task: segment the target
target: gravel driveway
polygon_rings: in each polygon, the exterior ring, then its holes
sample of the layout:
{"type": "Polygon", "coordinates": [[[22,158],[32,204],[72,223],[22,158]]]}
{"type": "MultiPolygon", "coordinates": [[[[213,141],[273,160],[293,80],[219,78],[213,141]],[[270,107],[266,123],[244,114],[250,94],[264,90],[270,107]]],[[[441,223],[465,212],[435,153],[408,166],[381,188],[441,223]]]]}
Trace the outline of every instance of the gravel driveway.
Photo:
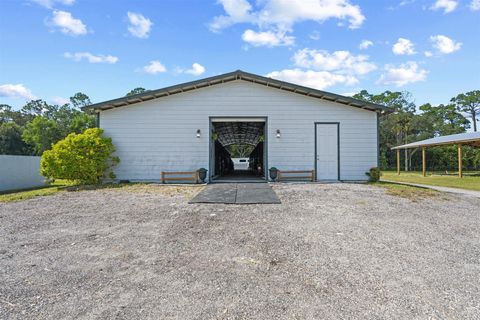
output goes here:
{"type": "Polygon", "coordinates": [[[283,203],[279,205],[215,205],[186,203],[194,189],[186,196],[167,186],[152,186],[70,192],[13,203],[0,204],[0,319],[326,319],[480,319],[480,199],[444,194],[416,202],[386,194],[383,188],[366,185],[344,184],[281,184],[273,186],[283,203]]]}

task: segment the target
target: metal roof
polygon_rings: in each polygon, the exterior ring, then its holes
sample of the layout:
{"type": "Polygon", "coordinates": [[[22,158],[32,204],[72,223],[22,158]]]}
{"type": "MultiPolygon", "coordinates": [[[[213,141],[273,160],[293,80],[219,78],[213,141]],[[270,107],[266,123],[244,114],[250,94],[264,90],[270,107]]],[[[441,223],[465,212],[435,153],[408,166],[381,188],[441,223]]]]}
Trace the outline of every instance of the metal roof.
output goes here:
{"type": "Polygon", "coordinates": [[[403,145],[394,147],[391,149],[404,149],[420,147],[434,146],[454,144],[462,144],[475,146],[480,147],[480,132],[472,132],[470,133],[463,133],[444,136],[437,137],[403,145]]]}
{"type": "Polygon", "coordinates": [[[212,124],[215,131],[218,135],[218,141],[224,146],[235,144],[246,144],[250,145],[255,146],[260,142],[261,138],[264,133],[265,122],[216,122],[212,124]]]}
{"type": "Polygon", "coordinates": [[[162,97],[210,86],[236,80],[242,80],[267,86],[290,92],[343,104],[372,111],[384,113],[389,113],[393,111],[391,108],[385,106],[364,101],[332,93],[290,83],[238,70],[233,72],[223,74],[190,82],[180,84],[155,90],[151,90],[138,94],[119,98],[90,105],[82,108],[82,110],[96,112],[129,105],[162,97]]]}

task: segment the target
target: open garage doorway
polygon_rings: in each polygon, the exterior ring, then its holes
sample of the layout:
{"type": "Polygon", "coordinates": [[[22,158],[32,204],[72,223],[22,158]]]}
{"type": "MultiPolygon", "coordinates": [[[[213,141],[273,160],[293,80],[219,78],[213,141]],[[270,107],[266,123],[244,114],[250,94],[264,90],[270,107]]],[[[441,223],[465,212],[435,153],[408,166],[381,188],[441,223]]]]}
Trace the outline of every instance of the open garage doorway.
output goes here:
{"type": "Polygon", "coordinates": [[[267,181],[267,119],[262,117],[258,118],[240,117],[242,118],[224,117],[211,117],[210,122],[210,182],[263,182],[267,181]]]}

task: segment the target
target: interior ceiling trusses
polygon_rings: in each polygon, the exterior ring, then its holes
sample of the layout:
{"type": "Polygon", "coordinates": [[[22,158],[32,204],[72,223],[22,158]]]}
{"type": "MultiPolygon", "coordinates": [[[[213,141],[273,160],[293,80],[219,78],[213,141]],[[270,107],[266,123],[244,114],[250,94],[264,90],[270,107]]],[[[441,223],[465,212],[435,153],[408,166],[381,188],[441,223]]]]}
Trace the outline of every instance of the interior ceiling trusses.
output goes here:
{"type": "Polygon", "coordinates": [[[226,146],[234,144],[245,144],[255,146],[260,142],[264,133],[264,122],[215,122],[213,126],[214,130],[217,134],[218,140],[223,146],[226,146]]]}

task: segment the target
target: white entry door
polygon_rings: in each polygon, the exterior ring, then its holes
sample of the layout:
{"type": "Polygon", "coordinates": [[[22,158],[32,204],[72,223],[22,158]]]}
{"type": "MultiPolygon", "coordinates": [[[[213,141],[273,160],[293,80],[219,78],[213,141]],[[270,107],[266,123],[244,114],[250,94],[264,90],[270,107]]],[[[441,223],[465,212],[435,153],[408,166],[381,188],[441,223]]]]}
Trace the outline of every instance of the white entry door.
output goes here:
{"type": "Polygon", "coordinates": [[[335,123],[316,123],[316,168],[317,180],[339,180],[339,145],[338,140],[339,124],[335,123]]]}

